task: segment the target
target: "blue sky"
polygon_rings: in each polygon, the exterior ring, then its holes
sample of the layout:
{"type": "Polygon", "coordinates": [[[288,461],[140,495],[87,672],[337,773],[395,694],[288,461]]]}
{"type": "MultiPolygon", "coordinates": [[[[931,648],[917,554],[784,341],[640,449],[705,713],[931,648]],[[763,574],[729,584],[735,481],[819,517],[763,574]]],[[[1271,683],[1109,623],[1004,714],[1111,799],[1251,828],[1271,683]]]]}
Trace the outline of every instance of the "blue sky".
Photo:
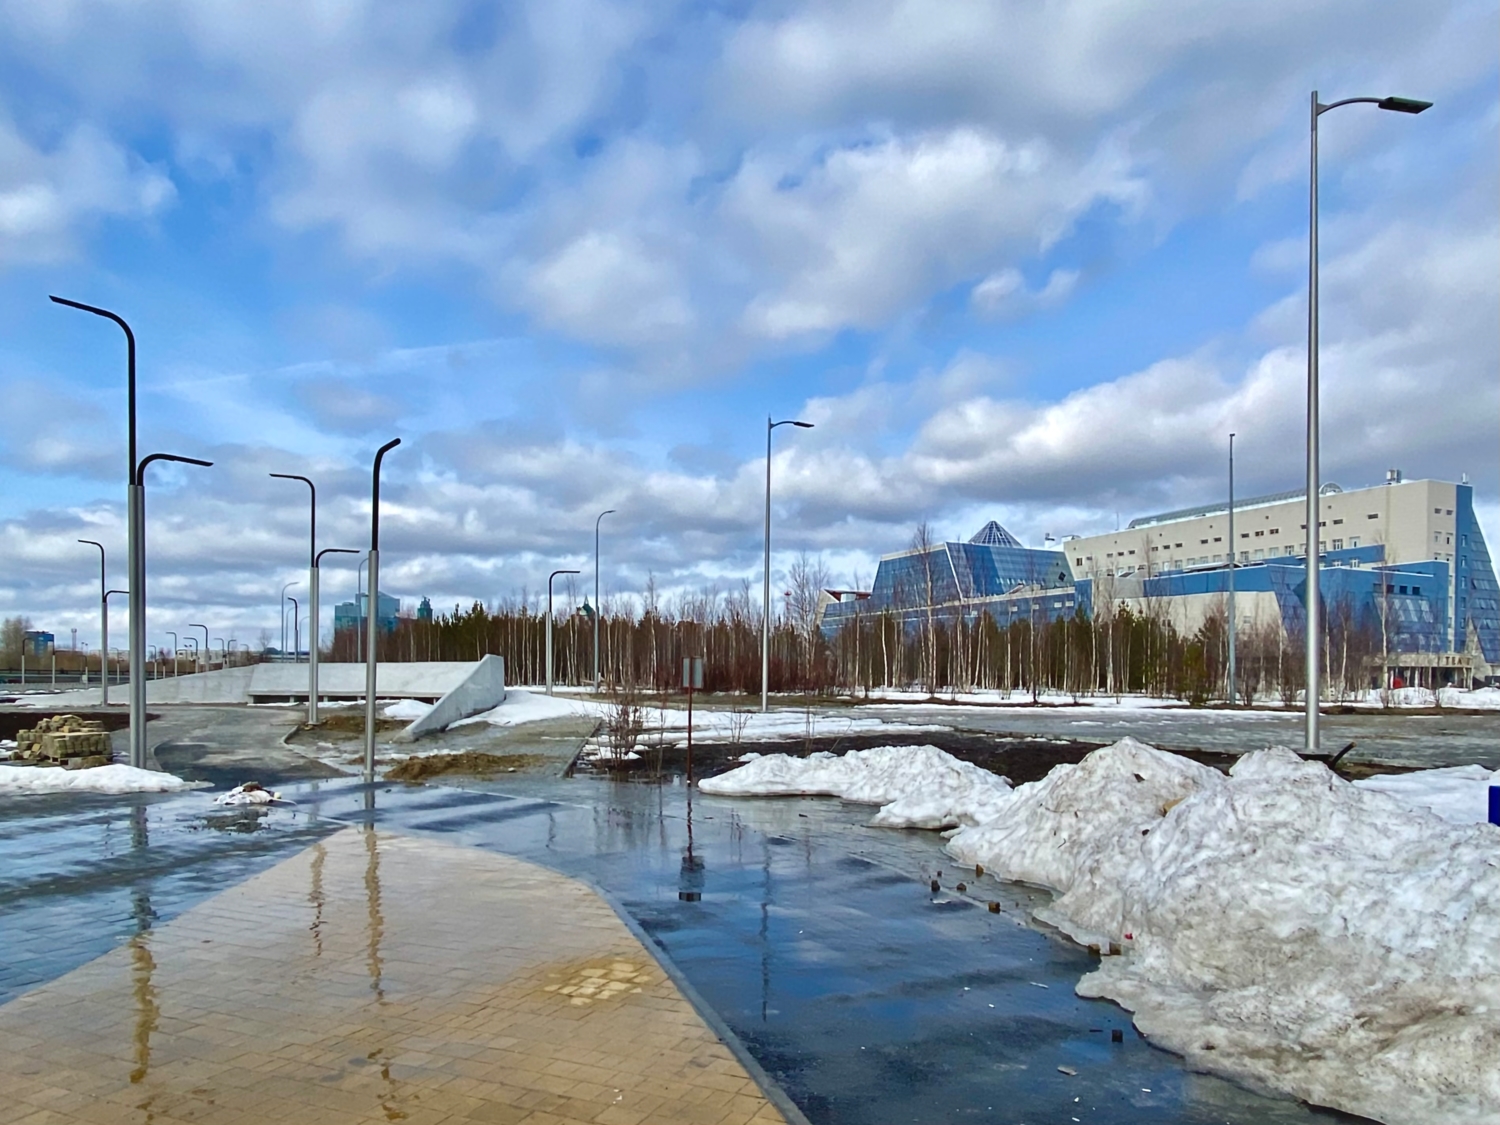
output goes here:
{"type": "Polygon", "coordinates": [[[391,436],[382,537],[388,592],[441,605],[534,592],[554,566],[590,566],[594,515],[610,506],[604,585],[615,594],[758,582],[765,415],[810,417],[815,431],[777,431],[777,570],[804,549],[850,583],[927,519],[942,536],[965,537],[991,516],[1031,543],[1218,494],[1227,432],[1235,429],[1244,491],[1298,486],[1304,374],[1308,94],[1423,96],[1437,106],[1415,119],[1353,106],[1321,119],[1325,477],[1352,486],[1379,481],[1385,468],[1475,482],[1483,520],[1495,536],[1500,370],[1496,11],[1490,3],[1327,0],[1249,3],[884,0],[763,3],[226,1],[0,0],[0,385],[11,419],[0,439],[0,611],[93,639],[92,562],[77,537],[101,538],[123,563],[124,397],[121,342],[112,326],[47,303],[52,292],[124,313],[140,337],[141,446],[214,459],[214,470],[162,470],[150,483],[152,629],[203,612],[244,640],[276,622],[275,593],[306,559],[303,495],[267,472],[304,472],[320,481],[322,546],[366,542],[370,455],[391,436]]]}

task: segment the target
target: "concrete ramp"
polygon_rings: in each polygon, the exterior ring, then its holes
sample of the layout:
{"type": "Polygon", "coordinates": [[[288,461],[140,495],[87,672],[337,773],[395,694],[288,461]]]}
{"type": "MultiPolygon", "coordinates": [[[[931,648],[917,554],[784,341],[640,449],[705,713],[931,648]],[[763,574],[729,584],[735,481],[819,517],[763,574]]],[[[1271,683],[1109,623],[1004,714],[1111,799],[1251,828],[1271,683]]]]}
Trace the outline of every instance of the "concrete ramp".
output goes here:
{"type": "Polygon", "coordinates": [[[487,655],[472,668],[469,675],[441,698],[427,715],[411,724],[402,734],[405,739],[415,739],[440,732],[454,722],[491,709],[503,703],[506,697],[504,659],[495,655],[487,655]]]}

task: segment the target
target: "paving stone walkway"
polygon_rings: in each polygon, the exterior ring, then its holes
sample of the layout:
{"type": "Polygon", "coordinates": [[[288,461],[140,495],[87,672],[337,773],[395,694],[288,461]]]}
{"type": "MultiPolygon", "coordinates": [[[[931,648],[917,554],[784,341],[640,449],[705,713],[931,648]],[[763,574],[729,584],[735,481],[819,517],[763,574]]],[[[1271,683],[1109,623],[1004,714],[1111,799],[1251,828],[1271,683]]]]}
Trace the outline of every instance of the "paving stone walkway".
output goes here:
{"type": "Polygon", "coordinates": [[[371,830],[347,829],[47,985],[0,1006],[0,1120],[8,1125],[260,1125],[264,1123],[454,1125],[572,1125],[781,1123],[785,1119],[608,904],[579,882],[512,857],[371,830]]]}

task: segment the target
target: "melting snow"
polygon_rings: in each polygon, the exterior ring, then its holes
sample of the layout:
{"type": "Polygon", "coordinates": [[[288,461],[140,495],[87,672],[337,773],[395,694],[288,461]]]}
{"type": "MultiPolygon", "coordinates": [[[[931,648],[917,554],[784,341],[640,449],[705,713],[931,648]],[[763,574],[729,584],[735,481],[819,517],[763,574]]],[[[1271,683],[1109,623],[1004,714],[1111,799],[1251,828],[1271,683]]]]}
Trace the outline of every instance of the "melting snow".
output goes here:
{"type": "Polygon", "coordinates": [[[70,770],[58,767],[20,766],[0,766],[0,795],[61,793],[66,792],[93,792],[111,794],[175,791],[194,787],[198,784],[162,772],[139,769],[121,764],[111,764],[86,769],[70,770]]]}
{"type": "Polygon", "coordinates": [[[1057,893],[1039,916],[1080,940],[1123,949],[1079,982],[1080,995],[1112,999],[1133,1012],[1140,1030],[1198,1066],[1315,1102],[1394,1123],[1500,1122],[1500,866],[1500,828],[1476,823],[1475,800],[1496,776],[1477,767],[1376,778],[1354,785],[1282,748],[1241,757],[1229,776],[1128,738],[1012,791],[991,777],[980,796],[961,792],[970,774],[934,748],[866,751],[873,759],[767,756],[702,784],[703,791],[730,794],[824,793],[884,804],[873,824],[962,823],[947,848],[962,863],[981,863],[998,878],[1041,883],[1057,893]]]}

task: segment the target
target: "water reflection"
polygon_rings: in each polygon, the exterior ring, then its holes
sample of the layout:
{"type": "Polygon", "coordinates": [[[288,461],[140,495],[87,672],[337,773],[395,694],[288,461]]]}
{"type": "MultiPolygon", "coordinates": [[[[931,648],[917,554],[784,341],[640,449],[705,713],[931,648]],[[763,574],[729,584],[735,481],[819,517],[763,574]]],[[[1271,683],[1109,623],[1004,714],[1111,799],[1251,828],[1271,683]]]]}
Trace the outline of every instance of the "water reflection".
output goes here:
{"type": "Polygon", "coordinates": [[[680,868],[678,896],[679,900],[687,902],[701,902],[705,878],[705,866],[703,858],[694,852],[692,792],[690,784],[686,791],[686,850],[682,857],[680,868]]]}
{"type": "Polygon", "coordinates": [[[327,852],[325,847],[321,842],[313,845],[313,857],[311,863],[311,884],[308,899],[314,910],[314,917],[309,929],[312,935],[315,957],[320,957],[322,952],[322,930],[325,901],[323,885],[323,875],[327,852]]]}
{"type": "Polygon", "coordinates": [[[364,879],[367,901],[367,968],[370,978],[370,987],[380,1005],[385,1002],[381,948],[385,924],[381,906],[381,892],[379,876],[379,854],[375,830],[369,826],[362,830],[367,857],[364,879]]]}

